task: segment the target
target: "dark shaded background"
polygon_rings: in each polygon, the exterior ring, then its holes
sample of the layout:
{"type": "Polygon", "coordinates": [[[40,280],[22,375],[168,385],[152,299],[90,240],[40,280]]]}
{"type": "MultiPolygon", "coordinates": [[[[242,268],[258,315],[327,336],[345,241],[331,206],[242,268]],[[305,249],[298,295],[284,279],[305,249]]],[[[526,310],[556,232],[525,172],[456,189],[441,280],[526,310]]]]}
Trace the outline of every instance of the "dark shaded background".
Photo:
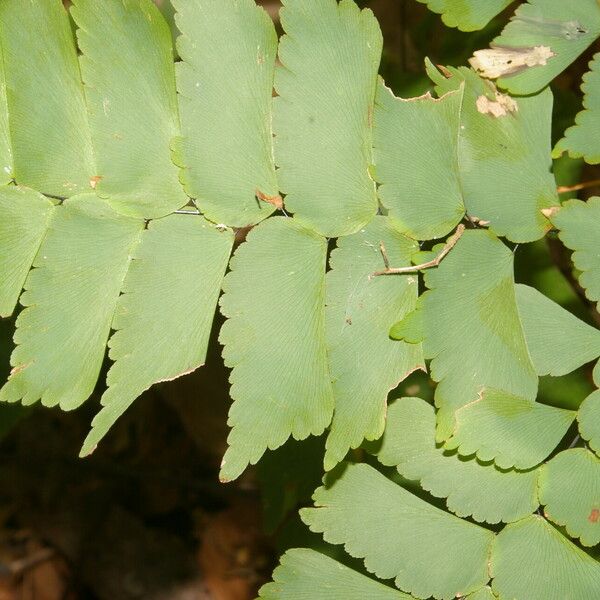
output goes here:
{"type": "MultiPolygon", "coordinates": [[[[100,387],[82,409],[69,414],[40,408],[0,407],[0,600],[250,600],[260,585],[268,579],[278,555],[289,546],[311,546],[352,562],[305,530],[296,516],[297,507],[308,502],[320,479],[323,441],[315,438],[267,454],[258,469],[250,469],[240,480],[228,485],[219,485],[217,475],[227,436],[228,372],[222,364],[216,333],[222,321],[217,318],[207,365],[196,373],[175,382],[157,385],[134,404],[90,459],[78,460],[77,455],[103,391],[100,387]]],[[[475,49],[486,47],[512,12],[508,11],[480,33],[464,34],[445,28],[439,18],[414,0],[374,0],[359,3],[373,9],[381,24],[386,42],[381,72],[395,92],[407,98],[429,90],[422,63],[427,54],[435,63],[463,65],[475,49]]],[[[556,238],[515,249],[519,281],[531,284],[587,321],[600,324],[600,317],[586,301],[571,270],[569,255],[556,238]]],[[[570,123],[581,104],[579,82],[596,47],[588,52],[555,82],[555,140],[570,123]]],[[[592,389],[588,367],[561,379],[542,378],[540,396],[548,403],[575,409],[592,389]]],[[[598,178],[598,173],[576,161],[565,160],[556,166],[562,184],[598,178]]],[[[14,320],[0,321],[0,382],[7,376],[14,320]]],[[[433,386],[424,375],[414,375],[393,394],[432,398],[433,386]]],[[[173,13],[167,0],[155,0],[171,22],[173,13]]],[[[279,2],[262,2],[276,20],[279,2]]],[[[585,194],[599,193],[591,187],[585,194]]]]}

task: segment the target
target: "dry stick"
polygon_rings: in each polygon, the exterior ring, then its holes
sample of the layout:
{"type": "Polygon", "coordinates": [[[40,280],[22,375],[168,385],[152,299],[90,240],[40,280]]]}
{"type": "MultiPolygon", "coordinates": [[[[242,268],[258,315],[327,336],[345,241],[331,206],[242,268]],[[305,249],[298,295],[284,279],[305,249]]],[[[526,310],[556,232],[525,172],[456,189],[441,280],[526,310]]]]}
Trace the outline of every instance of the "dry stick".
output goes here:
{"type": "Polygon", "coordinates": [[[447,241],[443,249],[433,260],[417,265],[405,267],[394,268],[390,267],[389,259],[383,242],[380,243],[380,248],[386,268],[384,270],[373,273],[371,277],[399,274],[415,273],[421,270],[437,267],[449,252],[451,251],[462,236],[465,230],[465,225],[459,224],[455,232],[447,241]]]}
{"type": "Polygon", "coordinates": [[[600,186],[600,179],[580,183],[572,186],[561,186],[557,188],[559,194],[577,191],[593,187],[600,186]]]}

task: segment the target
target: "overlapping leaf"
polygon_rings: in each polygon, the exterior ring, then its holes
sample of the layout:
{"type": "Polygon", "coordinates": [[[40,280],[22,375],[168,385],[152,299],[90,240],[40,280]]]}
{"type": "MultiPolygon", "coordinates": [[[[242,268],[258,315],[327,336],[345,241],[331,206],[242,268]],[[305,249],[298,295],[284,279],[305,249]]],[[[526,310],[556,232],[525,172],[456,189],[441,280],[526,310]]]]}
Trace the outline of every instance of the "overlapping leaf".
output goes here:
{"type": "Polygon", "coordinates": [[[378,458],[383,465],[396,467],[401,475],[412,480],[418,480],[423,488],[437,497],[446,498],[448,509],[461,517],[473,516],[474,520],[491,523],[516,521],[532,513],[538,507],[537,492],[538,471],[521,472],[500,470],[493,464],[483,464],[474,458],[466,459],[435,445],[435,415],[433,407],[419,398],[403,398],[394,403],[388,410],[385,433],[379,445],[373,444],[378,458]]]}
{"type": "Polygon", "coordinates": [[[10,316],[15,308],[26,278],[46,230],[54,205],[41,194],[27,188],[11,186],[0,187],[0,317],[10,316]]]}
{"type": "Polygon", "coordinates": [[[280,39],[279,54],[282,66],[276,70],[275,87],[279,96],[274,103],[275,152],[280,188],[286,195],[286,206],[304,223],[324,235],[332,237],[354,233],[374,216],[377,210],[376,186],[368,174],[372,160],[372,140],[371,123],[382,44],[381,33],[377,22],[370,10],[361,10],[350,0],[288,0],[284,0],[280,15],[286,35],[280,39]]]}
{"type": "Polygon", "coordinates": [[[600,456],[600,390],[596,390],[580,405],[577,417],[581,436],[588,442],[590,447],[600,456]]]}
{"type": "Polygon", "coordinates": [[[483,387],[499,388],[533,400],[536,396],[538,380],[529,356],[517,308],[513,275],[513,253],[489,231],[467,231],[437,269],[428,271],[425,278],[428,290],[419,300],[418,309],[392,330],[392,335],[397,338],[407,337],[407,341],[422,341],[426,358],[431,358],[431,377],[439,383],[436,392],[436,403],[439,408],[437,437],[439,441],[447,439],[453,432],[455,423],[454,414],[456,410],[476,400],[483,387]]]}
{"type": "Polygon", "coordinates": [[[567,432],[576,415],[573,411],[547,406],[529,399],[519,397],[491,389],[485,389],[478,400],[457,410],[456,415],[456,428],[452,437],[446,444],[447,449],[457,449],[462,456],[469,456],[475,454],[482,461],[494,461],[501,468],[529,469],[538,465],[549,456],[567,432]]]}
{"type": "Polygon", "coordinates": [[[600,34],[600,8],[595,0],[578,0],[574,2],[566,2],[562,0],[530,0],[518,7],[514,16],[501,35],[493,41],[491,60],[507,69],[499,82],[500,87],[508,89],[513,94],[525,95],[537,93],[546,86],[592,44],[600,34]],[[541,47],[548,50],[541,55],[550,57],[541,61],[532,60],[532,66],[526,67],[521,61],[541,47]],[[503,51],[508,49],[515,51],[511,54],[503,51]]]}
{"type": "Polygon", "coordinates": [[[540,501],[545,507],[545,516],[556,524],[564,526],[571,537],[580,538],[583,545],[594,546],[600,542],[600,459],[584,448],[573,448],[560,453],[541,468],[540,483],[540,501]]]}
{"type": "Polygon", "coordinates": [[[492,588],[499,597],[514,600],[564,600],[568,598],[583,600],[594,600],[600,588],[600,564],[568,540],[542,518],[538,516],[531,516],[521,521],[508,525],[496,538],[491,556],[492,588]]]}
{"type": "Polygon", "coordinates": [[[481,588],[481,589],[466,597],[466,600],[497,600],[497,597],[493,593],[490,587],[481,588]]]}
{"type": "Polygon", "coordinates": [[[108,389],[102,399],[103,408],[93,421],[93,427],[82,448],[82,456],[90,453],[114,423],[140,394],[157,382],[171,380],[195,370],[204,363],[214,314],[218,297],[233,241],[232,233],[228,231],[221,232],[202,218],[183,215],[172,215],[160,220],[152,221],[132,255],[133,259],[128,270],[117,305],[112,327],[116,332],[109,341],[110,358],[115,361],[107,376],[108,389]]]}
{"type": "Polygon", "coordinates": [[[297,440],[322,433],[331,420],[333,409],[333,393],[327,361],[324,325],[326,240],[290,219],[281,217],[269,219],[250,232],[247,242],[239,247],[231,263],[231,272],[226,276],[223,287],[225,293],[221,301],[222,312],[228,319],[221,331],[220,340],[225,346],[223,353],[226,365],[233,368],[231,394],[235,401],[230,410],[229,425],[233,428],[228,439],[229,447],[223,460],[221,476],[224,481],[234,479],[250,464],[256,463],[267,448],[276,449],[292,436],[297,440]]]}
{"type": "Polygon", "coordinates": [[[177,24],[182,34],[178,39],[177,48],[183,61],[176,66],[183,138],[177,143],[177,161],[182,167],[182,180],[189,195],[194,197],[208,219],[232,226],[244,226],[256,223],[273,212],[278,193],[273,157],[271,113],[277,38],[273,24],[267,14],[251,0],[174,0],[177,24]]]}
{"type": "Polygon", "coordinates": [[[553,223],[559,230],[559,237],[568,248],[574,251],[572,258],[575,267],[580,271],[579,280],[581,284],[585,289],[588,298],[596,302],[600,301],[600,247],[598,243],[600,236],[600,197],[594,197],[585,202],[573,199],[565,203],[561,209],[551,217],[553,223]]]}
{"type": "Polygon", "coordinates": [[[408,100],[398,98],[380,81],[377,91],[374,113],[374,150],[375,178],[380,185],[378,189],[379,198],[401,230],[418,239],[429,239],[443,236],[459,223],[465,213],[458,161],[458,142],[464,86],[438,100],[428,95],[408,100]]]}
{"type": "MultiPolygon", "coordinates": [[[[74,39],[68,15],[64,9],[61,0],[3,0],[0,4],[0,43],[6,88],[8,111],[8,125],[13,161],[11,173],[19,184],[29,186],[41,192],[61,197],[68,197],[89,189],[89,181],[94,171],[85,102],[74,39]]],[[[0,170],[5,172],[12,165],[2,162],[0,170]]],[[[3,129],[0,135],[6,145],[7,130],[3,129]]],[[[0,120],[0,126],[6,127],[6,113],[0,120]]],[[[8,156],[4,147],[1,158],[6,161],[8,156]]]]}
{"type": "Polygon", "coordinates": [[[533,288],[523,285],[516,285],[517,303],[529,351],[538,375],[551,375],[556,377],[567,374],[600,356],[600,330],[591,327],[533,288]]]}
{"type": "Polygon", "coordinates": [[[326,333],[335,404],[335,410],[324,461],[327,470],[343,459],[349,449],[358,447],[364,439],[378,439],[384,430],[388,392],[409,374],[420,367],[425,368],[421,346],[389,339],[389,325],[396,319],[414,310],[418,293],[418,277],[410,275],[391,277],[369,277],[384,266],[379,244],[384,243],[391,262],[396,266],[409,265],[411,257],[418,249],[418,245],[398,232],[388,217],[376,217],[367,227],[355,235],[340,239],[330,258],[331,269],[327,277],[326,333]]]}
{"type": "Polygon", "coordinates": [[[87,399],[93,390],[100,370],[116,304],[129,263],[131,251],[140,238],[145,222],[118,215],[102,200],[90,193],[72,198],[55,210],[46,236],[34,261],[34,267],[26,280],[21,302],[26,308],[18,317],[15,338],[17,346],[11,358],[12,373],[6,385],[0,391],[0,401],[18,402],[28,405],[40,400],[46,406],[59,406],[66,410],[75,408],[87,399]]]}
{"type": "Polygon", "coordinates": [[[584,110],[577,115],[575,125],[566,130],[564,138],[557,145],[553,154],[558,157],[566,150],[572,158],[583,158],[590,164],[600,164],[600,54],[596,54],[590,65],[590,71],[584,75],[582,89],[584,93],[584,110]]]}
{"type": "Polygon", "coordinates": [[[488,581],[487,562],[493,533],[436,508],[393,483],[367,464],[345,465],[345,470],[315,492],[315,508],[303,509],[300,515],[313,531],[323,533],[326,541],[335,544],[343,544],[351,556],[364,558],[367,569],[383,579],[395,578],[397,587],[419,598],[434,598],[449,599],[478,590],[488,581]]]}
{"type": "Polygon", "coordinates": [[[282,556],[280,564],[273,573],[273,581],[262,587],[259,593],[262,600],[314,600],[317,592],[319,600],[410,600],[410,596],[379,583],[351,569],[324,555],[309,549],[292,549],[282,556]]]}
{"type": "Polygon", "coordinates": [[[85,88],[96,167],[92,181],[99,194],[108,199],[113,208],[127,215],[148,218],[164,216],[186,204],[188,200],[178,180],[178,171],[171,159],[170,142],[179,132],[179,126],[171,33],[159,10],[151,0],[75,0],[72,15],[78,27],[77,38],[83,54],[80,59],[85,88]]]}
{"type": "Polygon", "coordinates": [[[540,238],[550,229],[550,224],[540,211],[558,204],[556,185],[551,172],[551,124],[553,97],[549,89],[535,96],[519,98],[511,98],[498,92],[492,83],[482,79],[472,70],[465,68],[448,68],[443,74],[427,61],[427,72],[436,85],[436,90],[440,96],[464,86],[457,145],[457,164],[465,206],[469,216],[488,223],[495,233],[516,242],[530,242],[540,238]]]}
{"type": "Polygon", "coordinates": [[[417,0],[420,2],[427,4],[429,9],[436,13],[441,14],[443,22],[450,27],[456,27],[461,30],[466,32],[478,30],[484,28],[494,16],[495,17],[514,0],[417,0]]]}

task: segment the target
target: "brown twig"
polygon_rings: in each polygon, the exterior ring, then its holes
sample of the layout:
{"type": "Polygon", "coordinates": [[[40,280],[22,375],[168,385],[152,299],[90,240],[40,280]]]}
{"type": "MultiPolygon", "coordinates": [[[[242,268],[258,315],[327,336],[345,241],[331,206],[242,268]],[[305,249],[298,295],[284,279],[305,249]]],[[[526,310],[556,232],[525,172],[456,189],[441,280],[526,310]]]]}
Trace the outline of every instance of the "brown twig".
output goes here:
{"type": "Polygon", "coordinates": [[[559,194],[577,191],[594,187],[600,186],[600,179],[584,182],[571,186],[558,186],[557,190],[559,194]]]}
{"type": "Polygon", "coordinates": [[[452,236],[448,238],[445,245],[439,254],[432,260],[418,265],[394,268],[390,267],[389,259],[383,242],[380,243],[380,250],[382,254],[383,260],[386,267],[384,270],[373,273],[371,277],[390,275],[413,273],[423,270],[439,266],[442,261],[454,247],[462,236],[465,230],[465,226],[460,223],[452,236]]]}

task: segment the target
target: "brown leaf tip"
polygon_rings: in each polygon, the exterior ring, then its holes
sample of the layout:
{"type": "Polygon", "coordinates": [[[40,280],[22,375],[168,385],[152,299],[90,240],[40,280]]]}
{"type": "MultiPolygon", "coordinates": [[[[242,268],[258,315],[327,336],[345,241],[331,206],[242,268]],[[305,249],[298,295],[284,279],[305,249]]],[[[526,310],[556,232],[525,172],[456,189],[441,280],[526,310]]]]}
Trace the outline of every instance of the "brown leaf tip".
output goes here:
{"type": "Polygon", "coordinates": [[[263,193],[262,191],[257,189],[255,193],[257,198],[260,200],[270,204],[274,206],[281,211],[284,207],[283,200],[280,195],[271,195],[263,193]]]}

